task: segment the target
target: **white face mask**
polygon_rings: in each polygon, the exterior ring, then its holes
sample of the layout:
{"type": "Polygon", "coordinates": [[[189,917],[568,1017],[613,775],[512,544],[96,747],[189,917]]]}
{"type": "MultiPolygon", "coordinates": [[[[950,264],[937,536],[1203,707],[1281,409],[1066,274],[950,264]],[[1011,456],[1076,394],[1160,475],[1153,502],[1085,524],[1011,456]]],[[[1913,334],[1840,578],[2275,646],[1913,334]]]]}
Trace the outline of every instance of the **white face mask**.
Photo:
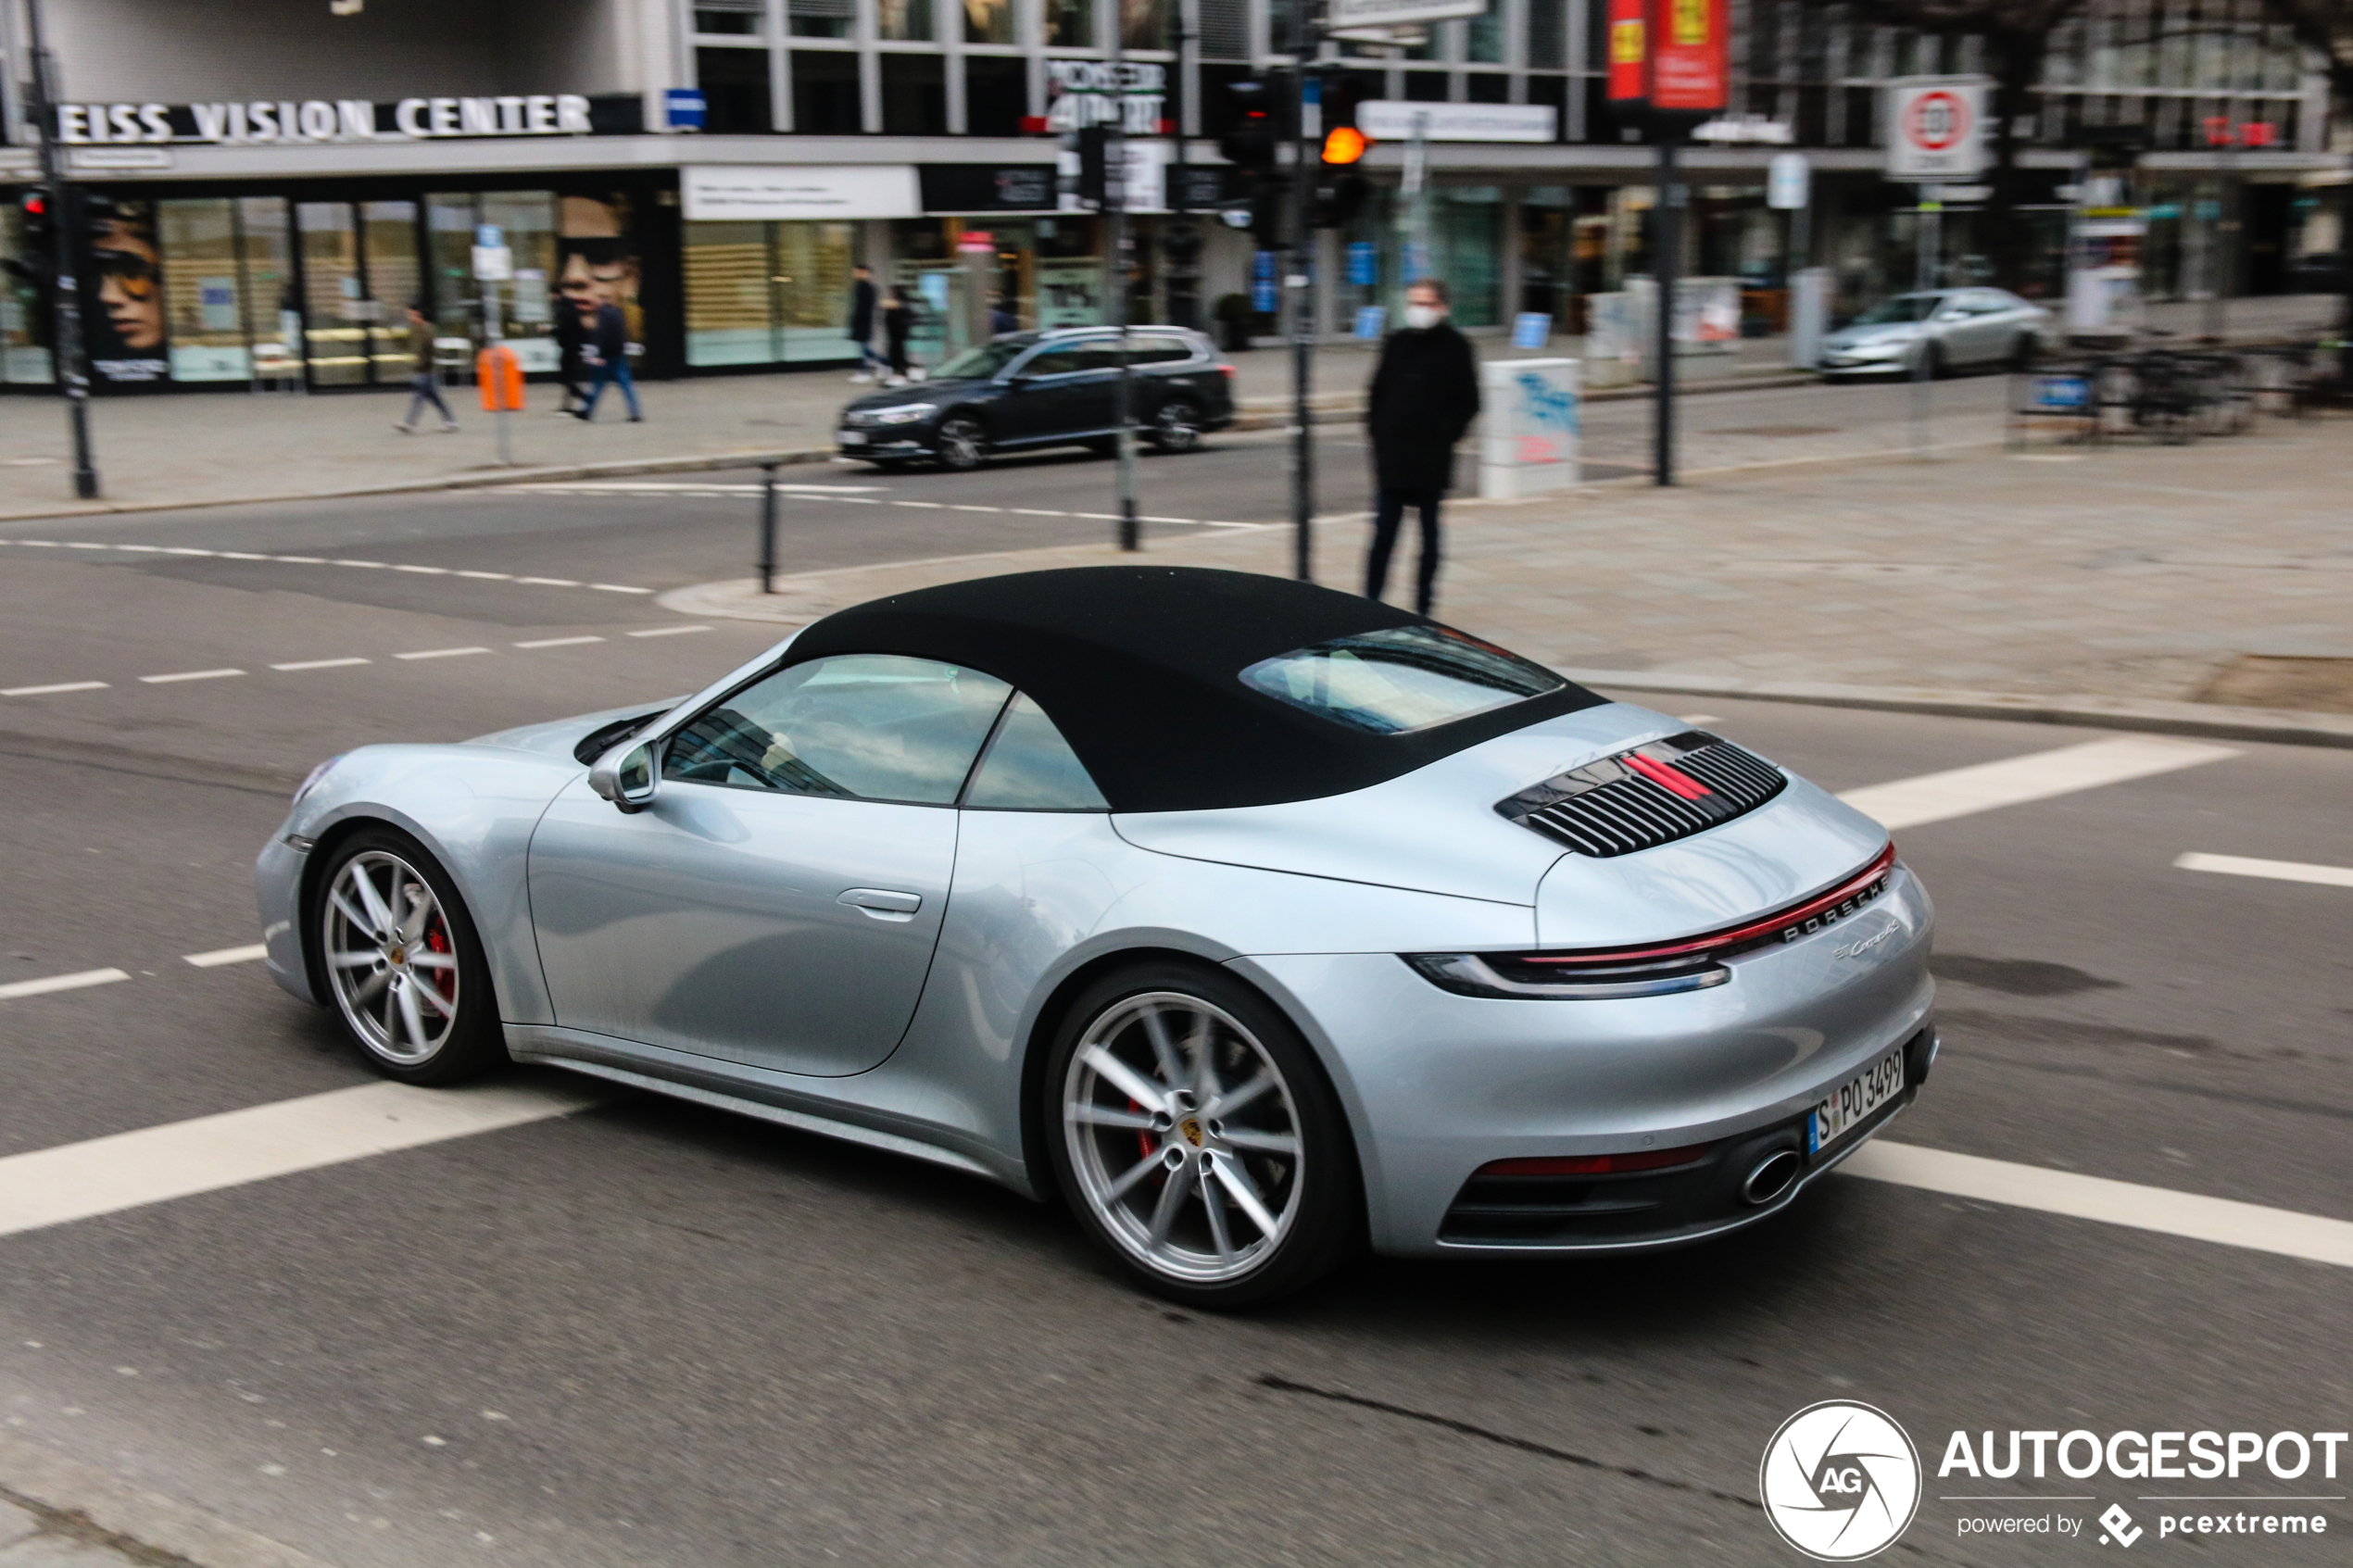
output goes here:
{"type": "Polygon", "coordinates": [[[1414,330],[1426,330],[1438,324],[1442,318],[1442,311],[1438,307],[1417,304],[1407,306],[1403,313],[1403,320],[1408,328],[1414,330]]]}

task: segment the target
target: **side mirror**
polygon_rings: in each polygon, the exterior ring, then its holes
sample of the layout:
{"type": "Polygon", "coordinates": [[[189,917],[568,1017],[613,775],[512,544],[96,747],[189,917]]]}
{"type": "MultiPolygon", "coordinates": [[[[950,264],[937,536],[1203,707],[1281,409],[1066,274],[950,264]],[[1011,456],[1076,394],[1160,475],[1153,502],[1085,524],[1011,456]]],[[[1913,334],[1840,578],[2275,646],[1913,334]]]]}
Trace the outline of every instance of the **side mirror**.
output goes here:
{"type": "Polygon", "coordinates": [[[588,783],[593,791],[625,814],[639,811],[652,801],[658,782],[651,746],[624,743],[605,754],[590,769],[588,783]]]}

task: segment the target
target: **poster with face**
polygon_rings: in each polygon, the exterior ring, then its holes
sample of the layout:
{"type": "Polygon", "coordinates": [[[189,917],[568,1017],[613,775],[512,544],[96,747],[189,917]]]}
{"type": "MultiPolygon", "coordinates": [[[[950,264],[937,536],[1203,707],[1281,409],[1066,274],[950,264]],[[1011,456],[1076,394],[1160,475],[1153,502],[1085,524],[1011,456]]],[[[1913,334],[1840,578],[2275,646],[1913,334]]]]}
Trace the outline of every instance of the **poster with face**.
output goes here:
{"type": "Polygon", "coordinates": [[[170,371],[160,250],[154,203],[94,194],[83,197],[83,220],[87,250],[85,332],[94,378],[100,385],[123,386],[168,383],[170,371]]]}
{"type": "Polygon", "coordinates": [[[562,307],[574,311],[591,327],[598,308],[608,303],[621,307],[630,342],[644,343],[644,325],[640,295],[643,269],[636,243],[630,233],[628,198],[568,195],[559,198],[559,271],[557,285],[562,307]]]}

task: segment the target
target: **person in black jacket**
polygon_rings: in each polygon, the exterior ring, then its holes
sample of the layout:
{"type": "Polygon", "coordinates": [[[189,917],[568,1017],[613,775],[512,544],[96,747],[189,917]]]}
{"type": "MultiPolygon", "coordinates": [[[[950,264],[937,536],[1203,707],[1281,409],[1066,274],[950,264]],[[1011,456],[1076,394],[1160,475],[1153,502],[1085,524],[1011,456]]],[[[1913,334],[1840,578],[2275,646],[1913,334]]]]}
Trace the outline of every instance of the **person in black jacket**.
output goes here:
{"type": "Polygon", "coordinates": [[[909,345],[916,317],[915,307],[903,291],[894,284],[883,294],[880,315],[887,348],[887,355],[889,370],[887,384],[899,385],[908,382],[910,370],[909,345]]]}
{"type": "Polygon", "coordinates": [[[573,299],[560,294],[554,301],[553,336],[559,356],[558,381],[563,391],[558,413],[572,414],[584,400],[583,383],[587,379],[583,351],[588,336],[588,323],[573,299]]]}
{"type": "Polygon", "coordinates": [[[1416,609],[1424,616],[1431,615],[1441,557],[1439,508],[1452,479],[1453,449],[1480,410],[1476,359],[1466,337],[1447,322],[1448,298],[1443,282],[1423,278],[1408,288],[1404,327],[1388,337],[1368,392],[1365,420],[1375,470],[1376,502],[1373,536],[1366,565],[1366,597],[1381,599],[1406,506],[1417,508],[1422,533],[1416,609]]]}
{"type": "Polygon", "coordinates": [[[628,336],[625,315],[618,305],[609,302],[600,305],[595,313],[586,351],[594,357],[595,371],[585,402],[575,416],[585,421],[593,421],[595,408],[606,385],[618,382],[627,403],[630,422],[641,422],[643,418],[628,362],[628,336]]]}
{"type": "Polygon", "coordinates": [[[854,267],[847,335],[857,346],[860,357],[860,367],[850,379],[854,383],[874,381],[882,372],[882,362],[874,346],[877,296],[877,290],[869,267],[860,264],[854,267]]]}

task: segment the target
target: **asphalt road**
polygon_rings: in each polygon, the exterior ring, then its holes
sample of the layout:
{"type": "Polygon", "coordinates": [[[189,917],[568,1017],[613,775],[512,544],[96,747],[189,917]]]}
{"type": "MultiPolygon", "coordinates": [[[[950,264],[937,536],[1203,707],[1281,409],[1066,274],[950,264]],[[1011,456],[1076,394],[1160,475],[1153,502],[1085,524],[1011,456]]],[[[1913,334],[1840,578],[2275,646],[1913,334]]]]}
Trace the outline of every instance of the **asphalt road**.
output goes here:
{"type": "MultiPolygon", "coordinates": [[[[0,1238],[0,1418],[13,1430],[343,1564],[1060,1563],[1787,1563],[1754,1502],[1758,1453],[1783,1418],[1818,1399],[1867,1399],[1904,1421],[1931,1462],[1930,1498],[1900,1550],[1916,1562],[2041,1564],[2098,1546],[1956,1535],[1964,1512],[1931,1471],[1950,1430],[2343,1430],[2353,1409],[2353,1297],[2339,1268],[1856,1179],[1828,1182],[1788,1215],[1727,1242],[1636,1261],[1451,1266],[1367,1261],[1277,1311],[1227,1320],[1169,1310],[1119,1284],[1057,1212],[947,1172],[652,1098],[622,1094],[598,1110],[0,1238]]],[[[246,963],[195,968],[183,957],[255,941],[248,864],[310,762],[367,739],[444,738],[687,690],[770,640],[763,628],[680,621],[629,588],[741,574],[742,497],[667,496],[653,504],[512,495],[210,512],[75,525],[73,540],[382,560],[376,568],[11,547],[0,552],[0,686],[107,684],[0,700],[0,854],[8,869],[0,983],[118,967],[128,980],[0,1002],[0,1157],[368,1082],[327,1025],[246,963]]],[[[2353,756],[2251,745],[2206,765],[1906,830],[1899,843],[1938,900],[1944,1053],[1921,1101],[1889,1135],[1916,1145],[2353,1220],[2353,972],[2342,942],[2353,890],[2174,870],[2185,851],[2353,867],[2353,756]]],[[[1710,700],[1673,706],[1839,790],[2074,746],[2085,732],[1710,700]]],[[[796,547],[832,562],[1049,538],[1083,519],[796,508],[796,547]]],[[[2340,1562],[2336,1541],[2165,1542],[2221,1563],[2340,1562]]],[[[2135,1485],[2050,1478],[2020,1491],[2134,1499],[2135,1485]]],[[[1101,466],[1038,463],[1023,469],[1031,494],[1101,466]]],[[[2353,1491],[2254,1476],[2214,1492],[2353,1491]]],[[[2341,1534],[2353,1510],[2310,1503],[2341,1534]]]]}

